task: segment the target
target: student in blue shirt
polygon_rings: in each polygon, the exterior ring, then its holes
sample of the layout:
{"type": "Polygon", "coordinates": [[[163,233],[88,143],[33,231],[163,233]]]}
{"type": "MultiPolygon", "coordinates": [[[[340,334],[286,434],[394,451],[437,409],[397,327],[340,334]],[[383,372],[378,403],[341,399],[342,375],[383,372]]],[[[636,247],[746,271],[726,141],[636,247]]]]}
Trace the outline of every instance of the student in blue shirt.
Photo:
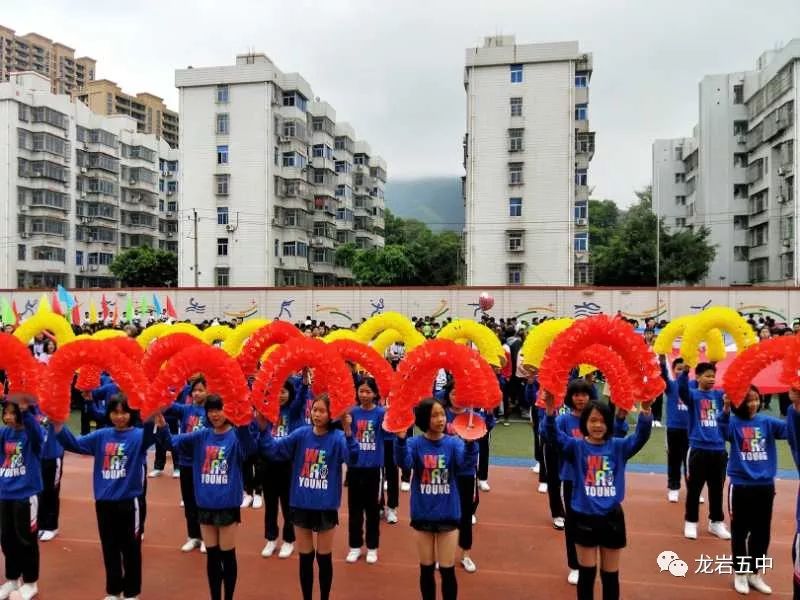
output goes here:
{"type": "Polygon", "coordinates": [[[131,409],[124,395],[116,394],[107,401],[107,419],[112,426],[99,429],[87,435],[77,438],[61,423],[53,423],[48,434],[56,436],[60,444],[67,450],[75,453],[94,456],[93,483],[97,521],[106,575],[106,592],[109,598],[122,596],[127,599],[137,598],[141,592],[142,570],[141,538],[143,521],[141,498],[144,494],[145,466],[144,461],[148,449],[155,441],[152,424],[143,428],[135,426],[139,415],[131,409]]]}
{"type": "Polygon", "coordinates": [[[759,413],[761,406],[761,397],[757,388],[751,385],[742,403],[736,407],[732,407],[728,398],[724,398],[723,411],[717,422],[723,437],[732,445],[727,471],[730,480],[728,502],[731,521],[731,540],[735,571],[734,588],[738,593],[747,594],[751,587],[764,594],[770,594],[772,590],[765,582],[754,561],[759,558],[768,556],[775,489],[774,481],[777,467],[776,439],[787,439],[789,431],[786,421],[759,413]]]}
{"type": "Polygon", "coordinates": [[[38,522],[39,532],[38,537],[41,542],[51,541],[58,535],[60,510],[60,489],[63,466],[64,449],[55,436],[47,431],[48,419],[42,414],[37,411],[36,416],[45,432],[45,440],[43,446],[41,462],[43,489],[39,497],[39,517],[38,522]]]}
{"type": "Polygon", "coordinates": [[[22,598],[31,599],[38,594],[39,567],[40,563],[37,530],[38,495],[42,490],[41,468],[40,464],[44,437],[43,431],[29,408],[30,397],[20,394],[13,394],[8,402],[4,402],[2,415],[4,427],[0,429],[0,545],[5,558],[5,573],[6,581],[0,588],[0,599],[8,598],[17,589],[22,598]]]}
{"type": "MultiPolygon", "coordinates": [[[[788,395],[791,403],[787,408],[788,440],[795,465],[800,474],[800,389],[790,388],[788,395]]],[[[792,545],[793,583],[793,598],[796,600],[800,599],[800,489],[797,496],[795,515],[795,532],[792,545]]]]}
{"type": "MultiPolygon", "coordinates": [[[[671,378],[668,369],[665,355],[659,355],[661,374],[666,386],[665,390],[667,415],[666,434],[667,466],[668,501],[674,503],[679,502],[679,492],[681,485],[681,468],[685,478],[688,473],[686,458],[689,446],[688,429],[688,407],[684,404],[679,395],[677,381],[671,378]]],[[[676,379],[688,368],[683,359],[679,357],[672,361],[672,372],[676,379]]]]}
{"type": "Polygon", "coordinates": [[[175,449],[179,455],[191,457],[193,484],[201,531],[207,552],[207,571],[211,600],[222,600],[224,588],[224,600],[233,600],[238,568],[235,549],[237,526],[241,521],[241,506],[243,494],[243,462],[257,451],[257,441],[247,425],[235,427],[227,420],[223,411],[223,398],[210,393],[205,399],[204,406],[208,427],[175,436],[169,436],[163,416],[158,415],[156,422],[163,429],[159,432],[163,442],[171,449],[175,449]]]}
{"type": "Polygon", "coordinates": [[[348,483],[349,549],[345,562],[354,563],[360,558],[362,542],[366,541],[366,562],[371,565],[377,562],[380,530],[380,497],[382,489],[382,470],[384,465],[383,424],[385,409],[377,405],[380,399],[379,390],[373,377],[363,377],[357,388],[358,406],[349,411],[352,419],[353,436],[358,444],[358,461],[348,468],[347,475],[348,483]],[[366,530],[366,540],[363,535],[366,530]]]}
{"type": "Polygon", "coordinates": [[[688,467],[684,535],[687,539],[697,539],[697,524],[699,520],[699,510],[700,496],[704,486],[708,485],[709,515],[709,533],[727,541],[731,536],[724,522],[723,501],[723,492],[727,461],[725,442],[718,428],[716,420],[723,407],[722,392],[714,389],[716,373],[716,367],[711,363],[699,363],[695,368],[697,388],[690,387],[688,369],[683,370],[677,379],[679,398],[686,405],[688,414],[689,450],[687,459],[688,467]]]}
{"type": "Polygon", "coordinates": [[[573,492],[571,500],[573,531],[579,567],[577,594],[579,600],[593,598],[599,548],[603,599],[610,600],[619,599],[619,564],[620,550],[626,546],[626,531],[622,504],[625,493],[625,468],[628,460],[642,448],[649,438],[652,424],[651,402],[642,402],[635,434],[626,438],[614,437],[614,413],[609,405],[591,400],[581,414],[579,426],[584,438],[576,439],[556,427],[554,400],[551,394],[544,392],[544,399],[547,406],[544,434],[558,445],[562,460],[571,464],[573,481],[573,492]]]}
{"type": "Polygon", "coordinates": [[[420,575],[419,582],[422,600],[436,600],[435,561],[439,564],[443,600],[456,600],[458,589],[454,565],[458,536],[457,532],[461,515],[461,504],[456,479],[458,472],[475,471],[477,462],[478,448],[474,440],[466,443],[454,436],[446,435],[447,418],[445,409],[441,402],[432,397],[421,401],[415,412],[415,424],[423,433],[406,441],[406,432],[397,433],[394,448],[396,461],[399,466],[413,470],[410,505],[411,515],[411,527],[417,531],[417,548],[420,565],[420,575]]]}
{"type": "Polygon", "coordinates": [[[260,450],[271,460],[292,460],[292,480],[290,494],[291,513],[297,539],[296,545],[299,552],[299,577],[303,600],[312,600],[315,552],[319,572],[320,600],[328,600],[333,580],[332,550],[335,529],[338,524],[338,512],[341,502],[342,483],[341,474],[343,464],[354,465],[358,459],[358,444],[351,434],[351,415],[346,414],[341,417],[342,431],[333,427],[330,411],[330,401],[327,394],[322,394],[313,399],[311,410],[312,425],[300,427],[282,439],[275,439],[262,416],[258,418],[262,434],[260,440],[260,450]],[[317,536],[314,544],[314,532],[317,536]]]}

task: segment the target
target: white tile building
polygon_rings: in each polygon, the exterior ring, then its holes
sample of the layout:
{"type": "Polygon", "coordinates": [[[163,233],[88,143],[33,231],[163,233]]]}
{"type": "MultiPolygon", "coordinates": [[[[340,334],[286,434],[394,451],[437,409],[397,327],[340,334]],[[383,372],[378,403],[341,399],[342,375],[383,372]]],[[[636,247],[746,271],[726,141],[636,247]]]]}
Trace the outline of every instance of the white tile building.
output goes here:
{"type": "Polygon", "coordinates": [[[383,245],[385,161],[374,155],[366,143],[358,140],[349,124],[338,122],[333,107],[314,98],[310,85],[298,74],[283,74],[264,54],[237,55],[236,65],[176,70],[176,82],[180,98],[180,180],[183,202],[180,224],[179,279],[181,286],[328,286],[352,284],[350,271],[334,263],[335,247],[350,241],[363,248],[383,245]]]}
{"type": "Polygon", "coordinates": [[[795,114],[800,74],[800,39],[794,39],[781,49],[763,53],[753,71],[705,76],[699,85],[699,121],[691,138],[655,141],[653,147],[654,207],[666,217],[666,224],[672,228],[706,226],[711,232],[710,240],[718,249],[704,285],[800,285],[800,273],[794,257],[800,249],[796,235],[799,197],[794,181],[799,165],[794,146],[800,130],[795,114]]]}
{"type": "Polygon", "coordinates": [[[588,240],[588,167],[594,151],[594,132],[589,131],[588,108],[592,55],[580,52],[577,42],[517,45],[514,36],[485,37],[483,47],[466,49],[465,85],[467,100],[467,131],[464,142],[465,249],[466,285],[579,285],[591,282],[588,240]]]}
{"type": "Polygon", "coordinates": [[[52,94],[49,78],[34,72],[11,73],[9,82],[0,83],[0,188],[6,201],[0,204],[0,220],[4,228],[5,252],[0,253],[0,288],[54,288],[58,283],[68,287],[113,287],[117,283],[108,267],[120,251],[137,246],[162,247],[177,251],[178,190],[173,176],[177,169],[177,153],[152,135],[136,133],[136,122],[125,116],[101,116],[93,113],[82,103],[72,102],[69,96],[52,94]],[[163,202],[174,202],[172,211],[160,210],[163,202]],[[169,197],[159,191],[161,185],[171,190],[169,197]]]}

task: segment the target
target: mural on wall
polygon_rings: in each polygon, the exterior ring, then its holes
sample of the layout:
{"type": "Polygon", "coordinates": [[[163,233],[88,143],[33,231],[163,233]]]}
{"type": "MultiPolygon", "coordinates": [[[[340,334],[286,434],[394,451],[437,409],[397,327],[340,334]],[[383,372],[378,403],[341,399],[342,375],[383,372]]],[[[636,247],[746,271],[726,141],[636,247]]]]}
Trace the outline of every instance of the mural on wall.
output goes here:
{"type": "Polygon", "coordinates": [[[344,312],[337,306],[324,306],[316,305],[315,312],[328,313],[334,315],[339,316],[347,320],[352,323],[353,319],[352,317],[344,312]]]}
{"type": "Polygon", "coordinates": [[[189,298],[188,305],[184,308],[184,312],[189,313],[200,314],[204,314],[206,310],[206,305],[196,301],[194,297],[189,298]]]}
{"type": "Polygon", "coordinates": [[[692,305],[690,308],[694,311],[695,311],[699,312],[704,310],[709,307],[712,303],[711,299],[708,300],[708,301],[703,304],[699,305],[692,305]]]}
{"type": "Polygon", "coordinates": [[[385,298],[381,297],[376,301],[370,298],[370,304],[372,308],[372,312],[370,313],[370,317],[374,316],[383,312],[385,304],[383,299],[385,298]]]}
{"type": "Polygon", "coordinates": [[[547,306],[533,306],[529,307],[523,312],[516,314],[515,317],[518,321],[525,318],[532,318],[553,317],[557,314],[553,304],[552,303],[547,306]]]}
{"type": "Polygon", "coordinates": [[[38,301],[36,298],[31,300],[26,300],[24,310],[19,313],[20,318],[24,318],[26,316],[33,316],[36,312],[38,305],[38,301]]]}
{"type": "Polygon", "coordinates": [[[276,320],[281,319],[285,313],[290,321],[292,318],[292,314],[290,308],[293,302],[294,302],[294,298],[286,298],[281,301],[280,308],[278,315],[276,316],[276,320]]]}
{"type": "Polygon", "coordinates": [[[630,319],[644,320],[652,318],[655,319],[659,319],[667,314],[667,306],[665,302],[661,302],[658,307],[651,307],[639,312],[632,312],[624,310],[620,311],[623,316],[630,319]]]}
{"type": "Polygon", "coordinates": [[[448,302],[446,299],[441,299],[438,306],[432,311],[430,315],[432,319],[438,319],[444,316],[449,311],[448,302]]]}
{"type": "Polygon", "coordinates": [[[782,313],[767,306],[758,304],[751,305],[741,305],[736,309],[746,317],[753,316],[770,316],[779,321],[788,322],[787,317],[782,313]]]}
{"type": "Polygon", "coordinates": [[[223,313],[226,317],[233,318],[238,318],[245,319],[254,315],[258,312],[258,304],[255,299],[251,298],[248,305],[242,310],[234,311],[224,311],[223,313]]]}
{"type": "Polygon", "coordinates": [[[574,305],[574,311],[573,316],[577,318],[580,317],[590,316],[599,314],[603,311],[601,305],[595,302],[582,302],[584,303],[574,305]]]}

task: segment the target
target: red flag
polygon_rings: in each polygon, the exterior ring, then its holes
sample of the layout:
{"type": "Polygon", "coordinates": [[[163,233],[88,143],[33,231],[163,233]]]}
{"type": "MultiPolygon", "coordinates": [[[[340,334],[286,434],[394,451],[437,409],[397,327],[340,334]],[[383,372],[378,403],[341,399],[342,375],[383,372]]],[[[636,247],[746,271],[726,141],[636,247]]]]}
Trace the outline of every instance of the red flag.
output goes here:
{"type": "Polygon", "coordinates": [[[117,301],[114,306],[114,308],[112,322],[113,325],[116,325],[118,321],[118,309],[119,301],[117,301]]]}
{"type": "Polygon", "coordinates": [[[60,304],[56,293],[53,293],[51,304],[51,308],[53,313],[63,316],[64,314],[60,304]]]}
{"type": "Polygon", "coordinates": [[[77,298],[73,297],[74,298],[74,302],[71,313],[71,319],[73,325],[81,325],[81,316],[79,307],[77,302],[77,298]]]}
{"type": "Polygon", "coordinates": [[[17,307],[16,302],[14,299],[12,302],[12,309],[15,316],[15,325],[18,325],[20,321],[20,314],[17,307]]]}
{"type": "Polygon", "coordinates": [[[170,296],[167,296],[166,301],[166,308],[168,316],[174,319],[178,318],[177,312],[169,297],[170,296]]]}
{"type": "Polygon", "coordinates": [[[109,315],[109,306],[104,293],[102,296],[101,302],[102,320],[105,321],[108,319],[109,315]]]}

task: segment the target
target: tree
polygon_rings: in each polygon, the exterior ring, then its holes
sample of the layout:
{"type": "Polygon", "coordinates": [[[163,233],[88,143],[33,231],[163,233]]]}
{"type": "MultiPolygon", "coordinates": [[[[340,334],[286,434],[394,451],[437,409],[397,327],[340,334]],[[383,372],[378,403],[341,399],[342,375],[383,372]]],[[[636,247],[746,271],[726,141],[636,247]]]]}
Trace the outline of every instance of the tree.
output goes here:
{"type": "Polygon", "coordinates": [[[176,253],[160,250],[146,246],[132,248],[117,255],[110,266],[110,270],[116,278],[120,280],[123,286],[132,287],[162,287],[169,282],[177,282],[178,276],[178,261],[176,253]]]}
{"type": "Polygon", "coordinates": [[[596,248],[607,246],[610,239],[611,235],[616,228],[620,218],[620,211],[613,200],[592,200],[590,199],[588,203],[589,223],[589,247],[593,250],[596,248]]]}
{"type": "Polygon", "coordinates": [[[656,284],[656,227],[660,232],[660,283],[684,283],[691,285],[699,283],[706,275],[716,253],[715,248],[708,243],[709,229],[686,230],[670,233],[665,226],[663,218],[659,220],[652,210],[652,195],[649,187],[635,193],[640,201],[620,217],[613,230],[600,232],[600,240],[607,240],[605,244],[591,246],[595,285],[635,286],[652,286],[656,284]]]}
{"type": "Polygon", "coordinates": [[[361,251],[356,254],[351,267],[355,279],[362,285],[375,286],[385,286],[408,285],[415,275],[414,266],[409,259],[404,247],[392,244],[381,248],[373,248],[361,251]]]}

